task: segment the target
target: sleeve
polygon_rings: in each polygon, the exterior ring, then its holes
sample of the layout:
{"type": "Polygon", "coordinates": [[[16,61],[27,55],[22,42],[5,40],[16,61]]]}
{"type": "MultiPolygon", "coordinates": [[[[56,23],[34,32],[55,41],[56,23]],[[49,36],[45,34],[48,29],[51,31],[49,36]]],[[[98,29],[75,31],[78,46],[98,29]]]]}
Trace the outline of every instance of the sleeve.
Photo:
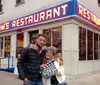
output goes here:
{"type": "Polygon", "coordinates": [[[60,66],[59,64],[61,60],[62,62],[63,60],[59,58],[57,58],[57,62],[56,62],[58,65],[56,65],[58,70],[58,72],[60,72],[62,76],[64,73],[64,66],[62,65],[60,66]]]}
{"type": "Polygon", "coordinates": [[[64,66],[60,66],[59,70],[60,68],[59,72],[61,73],[62,76],[64,73],[64,66]]]}
{"type": "Polygon", "coordinates": [[[28,48],[24,48],[20,56],[19,60],[17,64],[18,71],[20,79],[24,80],[22,79],[26,78],[25,75],[24,70],[24,66],[26,59],[27,61],[28,53],[28,48]]]}

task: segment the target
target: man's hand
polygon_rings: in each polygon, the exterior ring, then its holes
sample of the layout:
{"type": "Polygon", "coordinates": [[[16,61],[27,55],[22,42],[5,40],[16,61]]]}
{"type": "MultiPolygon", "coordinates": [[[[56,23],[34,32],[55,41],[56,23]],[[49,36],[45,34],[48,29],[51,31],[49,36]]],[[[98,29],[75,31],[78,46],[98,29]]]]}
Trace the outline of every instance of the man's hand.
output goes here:
{"type": "Polygon", "coordinates": [[[25,84],[28,83],[28,79],[26,78],[23,80],[25,84]]]}
{"type": "Polygon", "coordinates": [[[47,65],[43,64],[39,67],[42,68],[46,66],[47,65]]]}

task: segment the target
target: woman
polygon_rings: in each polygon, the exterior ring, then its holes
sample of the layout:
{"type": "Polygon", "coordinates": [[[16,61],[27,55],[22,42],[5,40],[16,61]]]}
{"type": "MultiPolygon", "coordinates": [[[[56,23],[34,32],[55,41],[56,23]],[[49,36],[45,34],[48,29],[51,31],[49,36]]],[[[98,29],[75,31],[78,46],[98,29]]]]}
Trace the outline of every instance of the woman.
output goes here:
{"type": "MultiPolygon", "coordinates": [[[[58,82],[56,83],[61,84],[64,82],[66,76],[65,76],[64,72],[64,68],[62,64],[63,64],[63,60],[56,54],[57,49],[55,47],[51,46],[47,48],[47,51],[42,64],[40,67],[40,68],[45,69],[45,68],[48,62],[49,64],[50,61],[54,61],[54,63],[56,67],[57,70],[55,74],[56,78],[58,82]]],[[[43,85],[51,85],[51,77],[48,77],[44,78],[43,76],[43,85]]]]}

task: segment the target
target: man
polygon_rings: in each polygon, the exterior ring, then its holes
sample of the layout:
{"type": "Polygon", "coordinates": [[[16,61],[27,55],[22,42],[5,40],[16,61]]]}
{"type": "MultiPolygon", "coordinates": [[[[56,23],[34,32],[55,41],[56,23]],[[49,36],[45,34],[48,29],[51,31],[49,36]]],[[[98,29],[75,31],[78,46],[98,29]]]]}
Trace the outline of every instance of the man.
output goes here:
{"type": "Polygon", "coordinates": [[[22,50],[24,51],[22,52],[19,60],[17,65],[19,74],[19,77],[24,81],[24,85],[43,85],[42,82],[42,78],[40,72],[40,66],[42,62],[43,58],[45,56],[45,52],[47,52],[41,48],[44,46],[45,46],[46,42],[46,38],[43,34],[39,34],[36,38],[35,44],[32,44],[22,50]]]}

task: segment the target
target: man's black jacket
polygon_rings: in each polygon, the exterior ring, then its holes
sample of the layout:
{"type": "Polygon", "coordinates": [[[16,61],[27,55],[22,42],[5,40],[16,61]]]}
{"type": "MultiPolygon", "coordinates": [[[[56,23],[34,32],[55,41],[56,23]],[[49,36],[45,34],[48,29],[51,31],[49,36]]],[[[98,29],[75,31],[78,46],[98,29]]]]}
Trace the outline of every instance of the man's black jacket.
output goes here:
{"type": "Polygon", "coordinates": [[[24,48],[22,52],[19,60],[17,65],[19,76],[23,81],[24,78],[28,78],[30,80],[36,81],[40,79],[41,79],[40,69],[40,65],[42,64],[43,57],[44,59],[45,53],[47,51],[43,50],[42,50],[40,54],[34,49],[31,47],[27,47],[25,48],[24,48]]]}

